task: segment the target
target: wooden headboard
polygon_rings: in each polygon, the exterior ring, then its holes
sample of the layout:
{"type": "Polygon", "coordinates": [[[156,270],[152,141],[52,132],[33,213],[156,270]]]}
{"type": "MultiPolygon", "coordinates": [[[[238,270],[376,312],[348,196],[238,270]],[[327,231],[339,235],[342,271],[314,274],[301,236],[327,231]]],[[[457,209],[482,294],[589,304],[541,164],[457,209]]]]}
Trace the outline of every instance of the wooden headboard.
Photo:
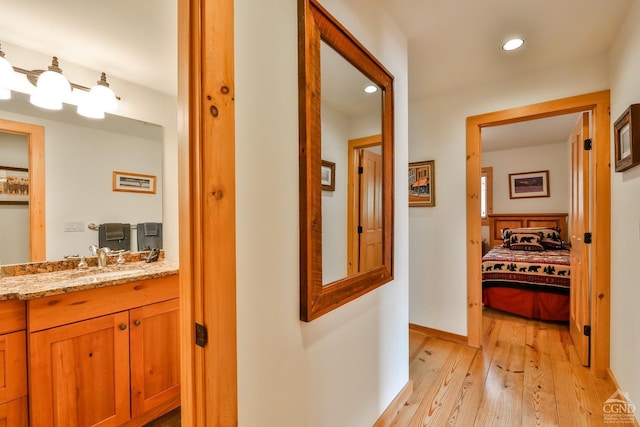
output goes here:
{"type": "Polygon", "coordinates": [[[567,242],[568,238],[568,227],[567,223],[568,217],[568,213],[524,213],[520,214],[488,214],[490,231],[489,238],[489,248],[503,244],[502,233],[502,229],[507,228],[540,227],[560,227],[562,240],[567,242]]]}

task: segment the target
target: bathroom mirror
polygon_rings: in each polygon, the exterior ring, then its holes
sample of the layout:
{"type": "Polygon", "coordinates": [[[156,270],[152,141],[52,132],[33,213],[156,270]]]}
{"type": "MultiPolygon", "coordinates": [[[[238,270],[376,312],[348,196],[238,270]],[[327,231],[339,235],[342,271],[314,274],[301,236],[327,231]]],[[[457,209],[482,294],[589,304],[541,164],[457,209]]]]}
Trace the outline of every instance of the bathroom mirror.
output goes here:
{"type": "Polygon", "coordinates": [[[309,322],[393,279],[393,77],[370,52],[315,0],[299,0],[299,100],[300,252],[300,319],[309,322]],[[377,89],[373,94],[363,93],[366,86],[377,89]]]}
{"type": "MultiPolygon", "coordinates": [[[[7,264],[61,260],[66,255],[90,256],[89,245],[98,243],[98,232],[87,227],[92,223],[120,222],[134,224],[141,222],[162,222],[162,208],[163,128],[157,125],[110,114],[103,120],[88,120],[77,115],[73,106],[66,105],[62,111],[48,111],[37,108],[30,104],[27,95],[15,91],[11,99],[0,101],[0,167],[16,167],[27,170],[30,183],[28,202],[4,203],[0,194],[0,236],[0,263],[7,264]],[[157,190],[153,193],[113,191],[113,171],[154,175],[157,190]]],[[[134,229],[131,238],[132,248],[136,250],[134,229]]],[[[7,200],[17,197],[4,195],[7,200]]]]}

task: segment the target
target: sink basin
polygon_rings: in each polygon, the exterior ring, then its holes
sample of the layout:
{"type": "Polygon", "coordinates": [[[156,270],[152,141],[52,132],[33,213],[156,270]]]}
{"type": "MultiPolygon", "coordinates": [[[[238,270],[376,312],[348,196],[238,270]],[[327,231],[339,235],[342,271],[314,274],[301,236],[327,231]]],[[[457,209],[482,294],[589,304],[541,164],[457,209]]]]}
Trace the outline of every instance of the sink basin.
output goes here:
{"type": "Polygon", "coordinates": [[[119,277],[123,277],[140,274],[144,272],[144,269],[131,269],[133,270],[112,271],[108,272],[96,273],[85,276],[84,277],[88,279],[106,279],[119,277]]]}

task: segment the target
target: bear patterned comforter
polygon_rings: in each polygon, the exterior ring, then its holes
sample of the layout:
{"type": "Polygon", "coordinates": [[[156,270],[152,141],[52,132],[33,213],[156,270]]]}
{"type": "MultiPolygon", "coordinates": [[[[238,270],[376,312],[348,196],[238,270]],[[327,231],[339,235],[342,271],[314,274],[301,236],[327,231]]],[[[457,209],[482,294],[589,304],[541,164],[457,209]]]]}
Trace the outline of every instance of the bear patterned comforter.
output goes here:
{"type": "Polygon", "coordinates": [[[570,286],[570,250],[521,251],[497,246],[487,253],[482,259],[482,288],[495,287],[508,287],[542,292],[546,292],[569,295],[570,286]]]}

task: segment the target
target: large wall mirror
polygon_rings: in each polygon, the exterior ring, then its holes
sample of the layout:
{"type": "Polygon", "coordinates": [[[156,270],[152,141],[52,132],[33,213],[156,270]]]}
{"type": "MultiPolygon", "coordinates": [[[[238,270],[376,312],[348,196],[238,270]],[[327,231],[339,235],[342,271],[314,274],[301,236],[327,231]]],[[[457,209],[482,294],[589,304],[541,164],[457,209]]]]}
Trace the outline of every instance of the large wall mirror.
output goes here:
{"type": "MultiPolygon", "coordinates": [[[[78,116],[72,106],[67,105],[60,111],[42,110],[30,104],[26,94],[14,92],[11,100],[0,100],[0,202],[0,261],[3,265],[42,261],[60,260],[69,255],[90,256],[89,245],[98,244],[98,232],[89,228],[89,224],[112,223],[125,223],[162,222],[163,148],[163,130],[161,126],[115,115],[107,115],[104,120],[90,120],[78,116]],[[156,180],[156,192],[150,193],[113,191],[113,171],[153,175],[156,180]],[[9,192],[2,177],[7,175],[28,177],[29,185],[22,198],[9,192]]],[[[131,234],[131,250],[137,250],[136,237],[131,234]]]]}
{"type": "Polygon", "coordinates": [[[300,315],[302,321],[310,321],[380,286],[393,279],[393,77],[370,52],[315,0],[299,0],[299,102],[300,136],[299,158],[300,172],[300,315]]]}

